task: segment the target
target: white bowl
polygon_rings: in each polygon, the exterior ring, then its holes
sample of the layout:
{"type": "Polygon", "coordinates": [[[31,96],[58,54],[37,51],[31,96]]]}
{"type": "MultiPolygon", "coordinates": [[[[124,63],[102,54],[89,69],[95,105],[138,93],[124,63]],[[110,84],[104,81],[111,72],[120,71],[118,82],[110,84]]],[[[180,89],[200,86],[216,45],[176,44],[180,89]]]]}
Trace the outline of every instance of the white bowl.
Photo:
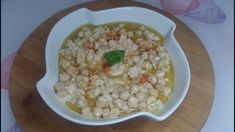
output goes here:
{"type": "Polygon", "coordinates": [[[140,116],[146,116],[158,121],[162,121],[171,115],[179,106],[182,102],[185,97],[189,87],[190,79],[190,70],[188,62],[185,55],[183,51],[176,40],[173,34],[176,27],[175,23],[166,17],[154,11],[148,9],[137,7],[122,7],[116,8],[103,10],[99,11],[92,11],[85,8],[79,9],[71,13],[64,17],[54,26],[49,35],[46,45],[46,73],[42,79],[36,84],[38,92],[42,98],[51,109],[59,115],[66,119],[76,123],[88,125],[106,125],[126,121],[126,120],[140,116]],[[109,23],[118,21],[126,21],[140,23],[144,24],[153,28],[157,30],[165,37],[166,41],[165,46],[168,52],[172,59],[175,70],[175,81],[173,93],[169,100],[167,102],[162,110],[158,114],[154,114],[147,112],[138,112],[114,119],[102,119],[98,120],[86,119],[71,111],[61,102],[58,99],[53,89],[54,85],[58,78],[58,52],[65,38],[73,31],[80,26],[87,23],[98,24],[109,23]]]}

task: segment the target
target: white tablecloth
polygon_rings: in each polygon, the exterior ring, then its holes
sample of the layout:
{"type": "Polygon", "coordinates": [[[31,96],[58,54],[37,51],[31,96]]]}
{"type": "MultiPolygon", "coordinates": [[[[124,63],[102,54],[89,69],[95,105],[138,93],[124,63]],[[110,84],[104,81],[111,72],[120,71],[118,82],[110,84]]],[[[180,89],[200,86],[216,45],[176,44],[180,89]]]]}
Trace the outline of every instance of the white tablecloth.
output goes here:
{"type": "MultiPolygon", "coordinates": [[[[163,9],[175,15],[192,29],[201,40],[206,48],[212,61],[215,77],[215,95],[212,108],[209,117],[201,131],[204,132],[234,132],[234,61],[234,12],[233,14],[234,7],[234,0],[228,0],[224,1],[220,0],[184,0],[144,0],[143,2],[163,9]]],[[[14,56],[16,52],[23,42],[34,29],[50,16],[63,9],[79,3],[85,2],[88,0],[12,0],[1,0],[1,33],[2,31],[1,38],[1,132],[17,132],[21,131],[14,118],[9,104],[8,85],[8,81],[9,73],[14,56]]]]}

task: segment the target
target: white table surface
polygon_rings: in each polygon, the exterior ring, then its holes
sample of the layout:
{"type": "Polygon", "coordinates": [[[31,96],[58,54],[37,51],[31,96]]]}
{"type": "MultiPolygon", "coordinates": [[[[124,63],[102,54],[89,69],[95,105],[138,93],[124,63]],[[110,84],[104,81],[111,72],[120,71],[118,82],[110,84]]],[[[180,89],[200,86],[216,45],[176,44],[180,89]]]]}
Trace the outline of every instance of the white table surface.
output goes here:
{"type": "MultiPolygon", "coordinates": [[[[215,95],[212,108],[209,117],[201,131],[204,132],[234,132],[234,0],[214,0],[216,3],[226,15],[226,19],[223,23],[217,24],[210,24],[197,21],[186,16],[176,16],[191,28],[201,40],[208,52],[212,62],[215,76],[215,95]]],[[[5,58],[17,50],[32,31],[45,20],[57,12],[63,9],[79,3],[85,2],[88,0],[1,0],[1,65],[4,62],[5,58]]],[[[1,84],[1,132],[21,131],[15,122],[14,117],[12,114],[9,104],[8,88],[2,88],[1,84]]],[[[143,2],[160,8],[160,2],[157,0],[144,0],[143,2]]]]}

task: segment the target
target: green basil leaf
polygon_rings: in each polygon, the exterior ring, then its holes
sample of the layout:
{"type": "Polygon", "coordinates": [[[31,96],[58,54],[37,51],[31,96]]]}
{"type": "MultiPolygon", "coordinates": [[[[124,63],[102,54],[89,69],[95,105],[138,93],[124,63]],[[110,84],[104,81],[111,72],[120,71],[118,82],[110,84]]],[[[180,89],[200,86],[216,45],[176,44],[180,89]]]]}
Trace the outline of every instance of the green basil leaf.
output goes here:
{"type": "Polygon", "coordinates": [[[125,51],[123,50],[112,50],[114,51],[106,52],[104,55],[105,59],[106,59],[109,66],[111,66],[119,62],[120,62],[124,61],[125,51]]]}

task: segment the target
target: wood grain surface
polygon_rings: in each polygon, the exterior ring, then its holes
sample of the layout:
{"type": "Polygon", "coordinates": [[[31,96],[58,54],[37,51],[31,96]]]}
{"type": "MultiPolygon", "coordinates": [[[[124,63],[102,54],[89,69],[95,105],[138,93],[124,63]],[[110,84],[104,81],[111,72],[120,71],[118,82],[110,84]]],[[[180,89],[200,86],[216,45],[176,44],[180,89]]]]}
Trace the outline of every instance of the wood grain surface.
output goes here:
{"type": "Polygon", "coordinates": [[[163,11],[151,6],[141,3],[130,1],[120,1],[114,0],[106,1],[102,1],[90,2],[74,6],[57,13],[44,22],[32,32],[32,34],[26,39],[16,55],[12,68],[10,79],[10,101],[13,112],[16,119],[23,131],[28,132],[74,132],[79,131],[90,132],[94,131],[99,132],[117,132],[121,131],[130,132],[198,132],[203,126],[206,121],[212,105],[214,93],[214,76],[211,62],[207,53],[201,42],[193,32],[188,27],[175,17],[163,11]],[[177,26],[175,34],[176,38],[183,49],[189,62],[191,71],[191,81],[190,88],[186,97],[175,113],[167,119],[161,122],[154,121],[144,117],[140,117],[117,124],[104,126],[87,126],[73,123],[60,117],[47,106],[37,92],[36,87],[36,82],[42,78],[45,73],[45,46],[48,35],[54,24],[67,14],[79,8],[85,7],[94,10],[98,10],[116,7],[120,7],[121,6],[138,6],[151,9],[167,16],[175,22],[177,26]]]}

